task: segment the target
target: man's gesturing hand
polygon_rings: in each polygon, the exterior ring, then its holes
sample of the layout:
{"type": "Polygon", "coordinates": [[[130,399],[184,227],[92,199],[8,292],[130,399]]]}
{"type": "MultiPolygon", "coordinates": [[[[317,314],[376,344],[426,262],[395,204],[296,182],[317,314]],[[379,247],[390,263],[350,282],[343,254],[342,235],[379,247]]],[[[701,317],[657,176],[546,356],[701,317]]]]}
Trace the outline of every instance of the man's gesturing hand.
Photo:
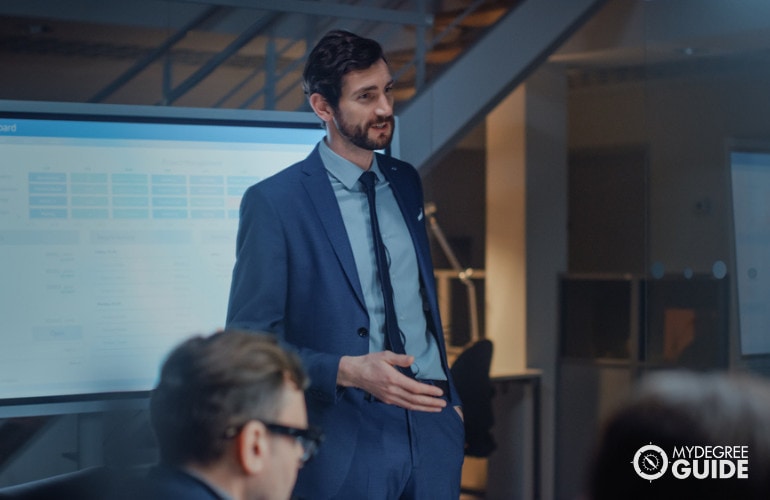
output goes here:
{"type": "Polygon", "coordinates": [[[409,367],[414,361],[414,356],[398,354],[390,351],[383,351],[360,356],[343,356],[340,361],[337,378],[338,385],[348,387],[357,387],[371,394],[381,401],[411,410],[434,412],[440,412],[446,405],[446,401],[440,397],[443,393],[441,389],[432,385],[419,382],[399,372],[395,367],[409,367]]]}

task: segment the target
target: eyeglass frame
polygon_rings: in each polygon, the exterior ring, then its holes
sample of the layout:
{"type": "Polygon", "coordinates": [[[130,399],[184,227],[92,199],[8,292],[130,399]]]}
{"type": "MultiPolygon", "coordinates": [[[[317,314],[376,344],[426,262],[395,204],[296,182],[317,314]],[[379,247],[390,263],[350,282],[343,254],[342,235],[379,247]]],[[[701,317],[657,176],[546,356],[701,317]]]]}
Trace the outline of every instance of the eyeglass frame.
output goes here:
{"type": "Polygon", "coordinates": [[[313,426],[304,429],[266,421],[257,419],[251,419],[241,424],[228,427],[223,434],[223,439],[231,439],[237,436],[241,431],[249,422],[254,421],[262,423],[269,432],[293,438],[297,442],[301,445],[303,452],[300,460],[303,465],[315,456],[324,438],[323,433],[320,428],[313,426]]]}

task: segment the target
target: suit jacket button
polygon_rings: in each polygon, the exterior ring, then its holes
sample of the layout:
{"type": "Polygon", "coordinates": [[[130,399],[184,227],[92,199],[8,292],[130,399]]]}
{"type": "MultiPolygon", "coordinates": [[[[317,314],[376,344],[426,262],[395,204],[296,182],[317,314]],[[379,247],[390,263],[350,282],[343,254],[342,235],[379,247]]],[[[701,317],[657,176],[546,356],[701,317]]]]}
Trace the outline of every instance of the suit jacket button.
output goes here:
{"type": "Polygon", "coordinates": [[[368,334],[368,329],[364,327],[360,327],[357,332],[360,337],[366,337],[368,334]]]}

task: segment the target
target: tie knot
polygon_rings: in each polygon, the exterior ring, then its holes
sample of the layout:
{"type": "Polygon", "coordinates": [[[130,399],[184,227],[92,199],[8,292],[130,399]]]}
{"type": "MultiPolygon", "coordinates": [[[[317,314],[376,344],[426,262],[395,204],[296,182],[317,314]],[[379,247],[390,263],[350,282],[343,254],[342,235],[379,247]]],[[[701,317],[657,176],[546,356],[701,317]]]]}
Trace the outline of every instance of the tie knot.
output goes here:
{"type": "Polygon", "coordinates": [[[376,174],[370,170],[363,172],[359,179],[359,180],[364,187],[366,191],[372,191],[373,193],[375,183],[377,178],[376,174]]]}

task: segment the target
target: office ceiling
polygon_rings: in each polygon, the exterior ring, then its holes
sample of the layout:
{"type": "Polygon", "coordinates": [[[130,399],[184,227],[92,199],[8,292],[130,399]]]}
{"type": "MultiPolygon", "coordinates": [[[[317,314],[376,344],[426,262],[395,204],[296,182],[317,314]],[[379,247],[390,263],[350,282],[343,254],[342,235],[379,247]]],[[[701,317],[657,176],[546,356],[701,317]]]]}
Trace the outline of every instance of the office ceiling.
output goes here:
{"type": "Polygon", "coordinates": [[[406,100],[484,31],[518,2],[514,0],[487,0],[430,2],[417,0],[282,0],[134,0],[130,2],[87,0],[6,0],[0,3],[0,65],[15,69],[9,78],[0,79],[0,98],[131,103],[135,104],[168,104],[296,110],[305,103],[299,87],[299,74],[307,49],[324,32],[332,28],[345,28],[380,40],[387,51],[390,63],[398,73],[397,99],[406,100]],[[433,7],[429,12],[422,4],[433,7]]]}
{"type": "MultiPolygon", "coordinates": [[[[340,26],[381,40],[397,73],[399,101],[406,101],[450,63],[489,26],[522,1],[546,0],[186,0],[3,0],[0,4],[0,98],[136,104],[166,104],[234,108],[301,109],[305,103],[299,87],[299,73],[307,48],[327,29],[340,26]],[[440,35],[441,39],[431,48],[430,43],[440,35]]],[[[770,3],[765,0],[611,0],[550,58],[548,62],[568,67],[573,81],[591,82],[616,78],[650,77],[652,67],[669,71],[694,61],[766,63],[770,55],[770,3]]]]}
{"type": "Polygon", "coordinates": [[[578,33],[565,43],[548,61],[572,69],[573,75],[588,81],[621,79],[638,77],[643,78],[664,77],[698,68],[707,71],[742,68],[756,68],[770,61],[770,3],[765,0],[744,0],[737,2],[718,0],[610,0],[578,33]]]}

